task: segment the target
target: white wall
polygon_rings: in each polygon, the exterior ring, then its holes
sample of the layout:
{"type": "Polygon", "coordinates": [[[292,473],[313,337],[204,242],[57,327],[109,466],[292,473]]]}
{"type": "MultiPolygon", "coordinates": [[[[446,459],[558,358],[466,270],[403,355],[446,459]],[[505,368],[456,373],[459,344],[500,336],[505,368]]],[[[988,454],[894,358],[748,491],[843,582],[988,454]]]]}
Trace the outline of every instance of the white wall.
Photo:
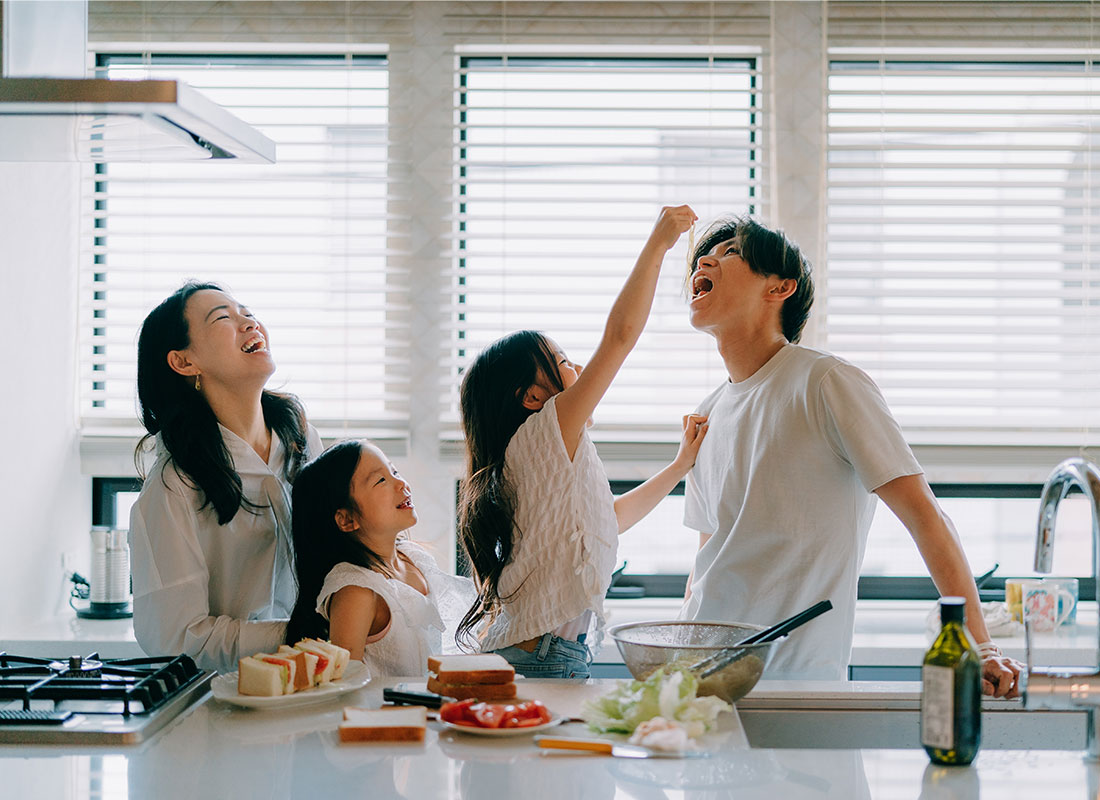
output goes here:
{"type": "Polygon", "coordinates": [[[81,474],[74,395],[77,327],[78,197],[80,168],[67,164],[0,164],[0,298],[0,419],[5,424],[0,462],[0,507],[3,521],[0,540],[0,640],[14,624],[42,619],[56,613],[68,597],[62,569],[62,554],[72,553],[74,567],[86,575],[89,558],[90,480],[81,474]]]}

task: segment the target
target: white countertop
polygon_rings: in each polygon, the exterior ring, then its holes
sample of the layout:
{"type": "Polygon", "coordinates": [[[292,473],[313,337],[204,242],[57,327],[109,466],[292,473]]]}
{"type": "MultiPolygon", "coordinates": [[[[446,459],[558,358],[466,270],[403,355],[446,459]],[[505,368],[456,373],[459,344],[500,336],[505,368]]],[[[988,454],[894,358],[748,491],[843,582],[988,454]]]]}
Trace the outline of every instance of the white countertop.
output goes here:
{"type": "MultiPolygon", "coordinates": [[[[248,711],[209,699],[142,745],[87,747],[0,745],[0,782],[6,796],[114,800],[137,798],[337,798],[352,797],[456,800],[570,798],[590,800],[727,797],[796,800],[800,798],[958,800],[962,798],[1029,798],[1095,797],[1100,781],[1100,767],[1084,763],[1079,752],[1057,751],[983,750],[972,768],[936,768],[919,749],[762,750],[746,748],[738,716],[728,714],[721,733],[706,740],[711,758],[631,760],[589,755],[540,754],[527,736],[503,740],[450,732],[431,722],[424,744],[340,744],[336,732],[343,705],[378,706],[383,684],[379,683],[320,705],[275,711],[248,711]]],[[[543,698],[558,713],[574,713],[582,698],[604,692],[607,682],[529,681],[524,693],[543,698]]],[[[573,724],[556,729],[563,734],[590,736],[583,726],[573,724]]]]}

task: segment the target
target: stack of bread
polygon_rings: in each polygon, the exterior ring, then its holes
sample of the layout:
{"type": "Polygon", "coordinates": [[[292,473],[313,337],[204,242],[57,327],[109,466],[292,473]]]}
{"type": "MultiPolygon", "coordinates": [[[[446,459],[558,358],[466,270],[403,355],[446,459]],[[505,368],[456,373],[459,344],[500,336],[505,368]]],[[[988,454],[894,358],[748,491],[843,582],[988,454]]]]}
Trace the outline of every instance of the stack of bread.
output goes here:
{"type": "Polygon", "coordinates": [[[292,647],[283,644],[276,653],[260,653],[238,660],[238,693],[242,695],[265,696],[279,696],[312,688],[341,678],[350,657],[349,651],[330,642],[316,639],[303,639],[292,647]]]}
{"type": "Polygon", "coordinates": [[[429,677],[427,684],[428,691],[459,700],[469,699],[486,700],[506,700],[516,697],[515,670],[501,655],[489,653],[466,655],[435,655],[428,658],[429,677]]]}

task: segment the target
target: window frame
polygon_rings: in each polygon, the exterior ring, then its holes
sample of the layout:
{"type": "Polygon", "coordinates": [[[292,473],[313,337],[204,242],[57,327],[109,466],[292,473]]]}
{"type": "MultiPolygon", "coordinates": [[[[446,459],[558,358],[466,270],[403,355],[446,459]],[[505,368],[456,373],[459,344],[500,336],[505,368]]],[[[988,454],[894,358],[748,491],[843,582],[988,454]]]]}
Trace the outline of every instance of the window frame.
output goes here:
{"type": "MultiPolygon", "coordinates": [[[[860,575],[858,579],[857,600],[937,600],[941,595],[928,575],[884,576],[860,575]]],[[[992,498],[1033,499],[1038,503],[1043,486],[1035,483],[993,483],[985,484],[945,483],[929,484],[937,499],[952,498],[988,499],[992,498]]],[[[684,597],[688,574],[624,573],[614,582],[614,586],[641,588],[646,598],[661,598],[684,597]]],[[[1002,575],[986,579],[980,592],[982,601],[1004,601],[1005,580],[1032,576],[1002,575]]],[[[1093,600],[1096,596],[1096,577],[1079,576],[1079,600],[1093,600]]],[[[610,480],[611,493],[616,497],[640,485],[642,480],[610,480]]],[[[686,485],[681,481],[669,496],[683,496],[686,485]]],[[[1080,489],[1074,488],[1069,494],[1080,494],[1080,489]]],[[[616,596],[609,592],[607,598],[612,599],[616,596]]]]}

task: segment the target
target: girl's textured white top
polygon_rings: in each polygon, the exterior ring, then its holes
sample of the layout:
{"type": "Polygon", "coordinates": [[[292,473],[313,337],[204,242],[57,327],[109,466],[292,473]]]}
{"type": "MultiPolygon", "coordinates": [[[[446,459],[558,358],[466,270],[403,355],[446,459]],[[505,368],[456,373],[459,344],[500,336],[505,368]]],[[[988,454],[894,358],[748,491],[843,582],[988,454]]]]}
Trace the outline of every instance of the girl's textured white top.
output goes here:
{"type": "Polygon", "coordinates": [[[504,567],[499,585],[502,609],[487,630],[481,649],[485,651],[503,648],[555,630],[588,612],[593,612],[600,632],[603,626],[603,601],[615,566],[618,532],[614,502],[603,466],[586,431],[583,435],[571,462],[566,451],[558,421],[554,395],[538,413],[532,414],[511,438],[505,453],[505,475],[515,493],[514,546],[511,561],[504,567]]]}
{"type": "Polygon", "coordinates": [[[337,564],[327,575],[317,601],[317,612],[328,620],[331,596],[346,586],[357,586],[373,590],[389,607],[391,618],[387,628],[369,638],[365,647],[363,659],[373,676],[422,675],[426,673],[428,656],[445,652],[456,652],[454,633],[459,621],[476,598],[476,591],[470,579],[444,573],[430,554],[422,546],[406,540],[398,543],[398,550],[410,559],[425,578],[430,592],[426,595],[401,581],[370,569],[344,562],[337,564]]]}

